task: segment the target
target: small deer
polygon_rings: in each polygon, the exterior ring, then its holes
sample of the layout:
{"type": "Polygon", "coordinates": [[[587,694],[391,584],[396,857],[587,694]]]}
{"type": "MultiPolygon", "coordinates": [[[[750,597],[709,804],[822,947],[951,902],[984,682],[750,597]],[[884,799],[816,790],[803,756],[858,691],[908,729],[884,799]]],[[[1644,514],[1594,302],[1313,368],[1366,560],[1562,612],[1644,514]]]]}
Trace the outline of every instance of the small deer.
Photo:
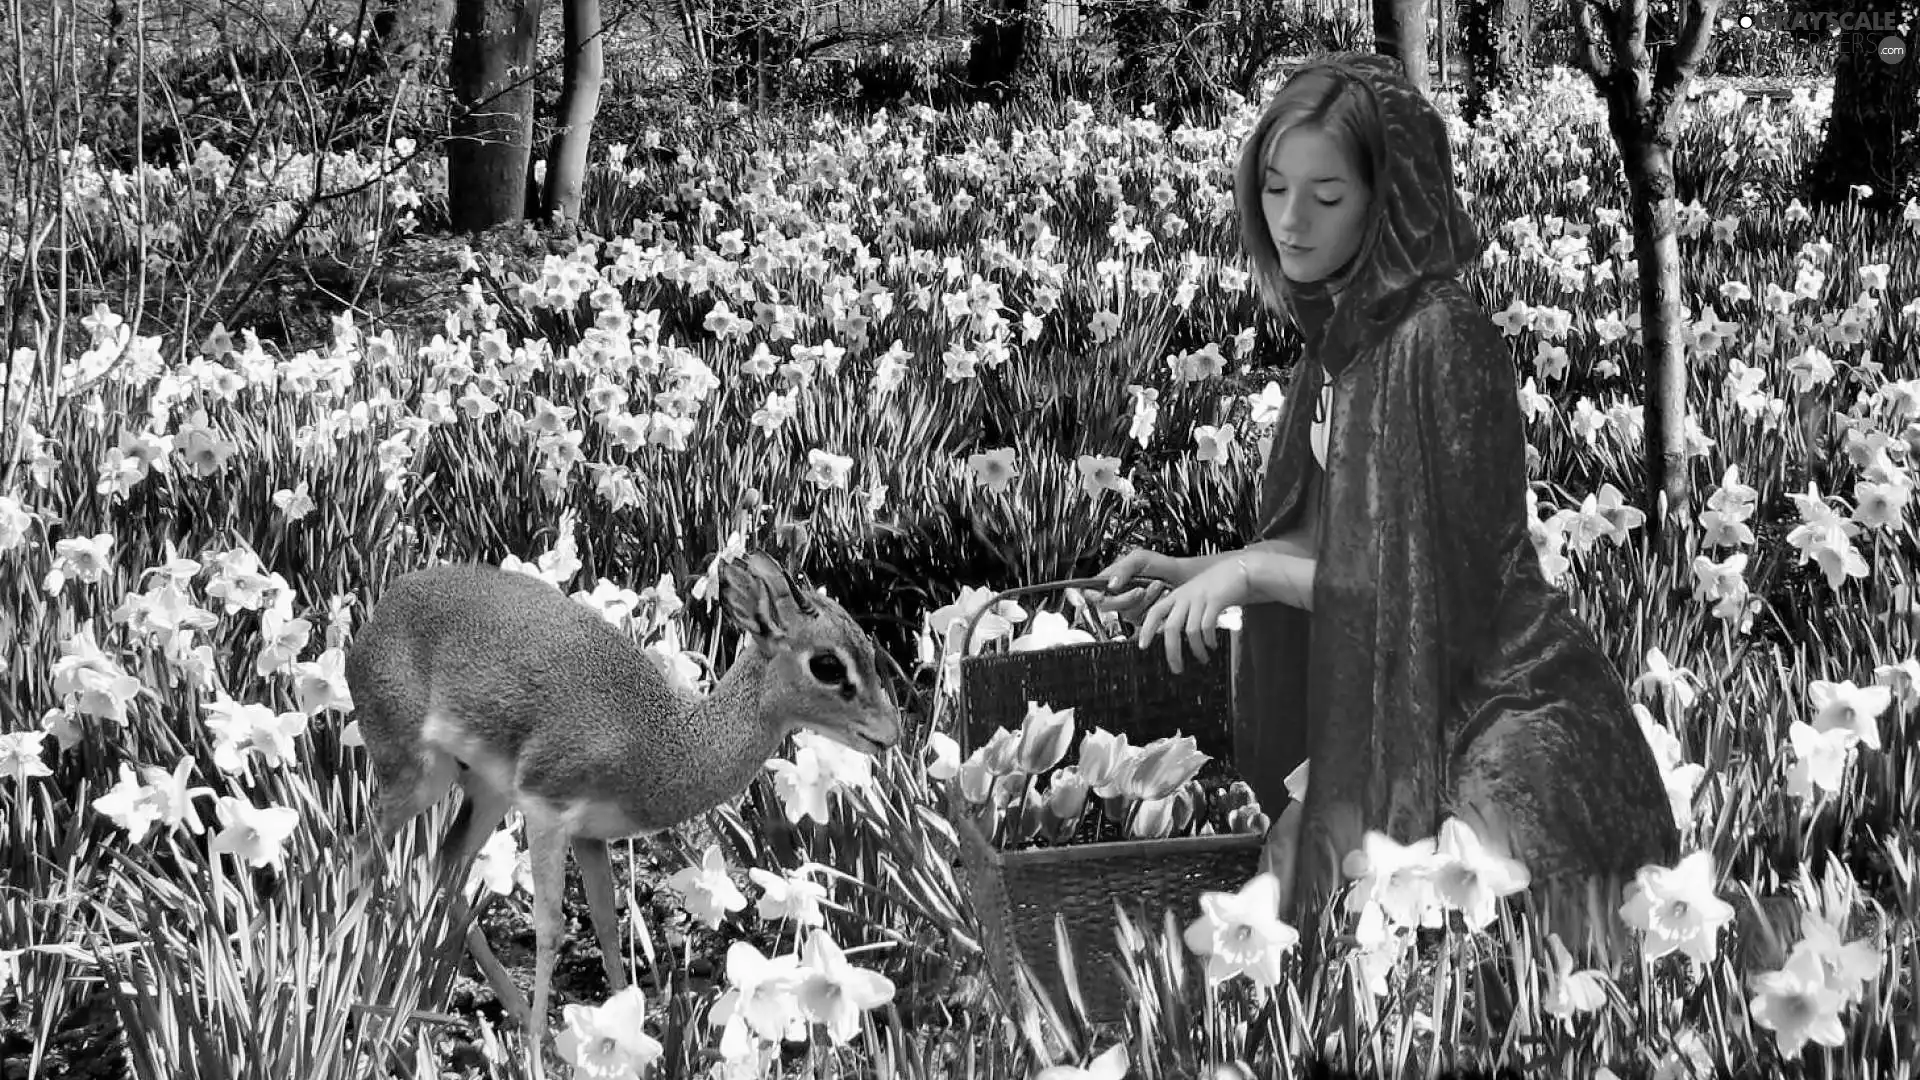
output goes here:
{"type": "Polygon", "coordinates": [[[659,833],[707,811],[745,790],[788,736],[805,727],[858,750],[877,754],[899,741],[901,714],[878,674],[873,643],[838,603],[800,590],[773,559],[758,552],[720,563],[720,601],[729,621],[753,642],[705,699],[675,691],[659,662],[593,611],[542,580],[483,565],[443,565],[403,575],[390,585],[353,641],[345,666],[356,714],[376,778],[377,831],[381,849],[457,782],[466,796],[442,846],[440,871],[450,885],[514,807],[523,814],[531,863],[536,957],[532,1011],[470,925],[467,939],[504,1003],[520,1014],[540,1076],[555,956],[561,935],[566,852],[575,851],[609,983],[616,992],[625,988],[608,840],[659,833]]]}

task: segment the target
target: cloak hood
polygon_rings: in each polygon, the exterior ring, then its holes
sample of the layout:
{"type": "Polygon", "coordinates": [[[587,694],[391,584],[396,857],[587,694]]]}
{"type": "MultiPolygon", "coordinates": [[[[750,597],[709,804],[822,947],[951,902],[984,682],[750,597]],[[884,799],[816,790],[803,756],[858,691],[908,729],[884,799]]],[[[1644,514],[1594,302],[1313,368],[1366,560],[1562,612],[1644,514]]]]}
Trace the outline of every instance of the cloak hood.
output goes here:
{"type": "Polygon", "coordinates": [[[1373,181],[1366,232],[1355,258],[1333,277],[1313,285],[1280,279],[1282,308],[1316,346],[1323,372],[1338,378],[1356,351],[1392,325],[1412,287],[1427,277],[1452,277],[1477,261],[1483,242],[1457,190],[1446,123],[1432,103],[1407,81],[1397,60],[1374,54],[1335,54],[1299,68],[1292,78],[1311,73],[1330,75],[1362,100],[1362,114],[1377,116],[1367,148],[1373,181]]]}
{"type": "MultiPolygon", "coordinates": [[[[1299,68],[1292,78],[1313,72],[1326,72],[1363,99],[1363,110],[1377,117],[1369,144],[1372,184],[1365,236],[1355,256],[1339,273],[1321,282],[1303,283],[1279,278],[1279,304],[1309,342],[1287,403],[1302,399],[1303,409],[1286,408],[1276,436],[1275,458],[1304,463],[1310,454],[1308,440],[1316,389],[1323,378],[1339,378],[1359,352],[1396,326],[1423,281],[1454,278],[1478,259],[1484,245],[1455,184],[1447,124],[1432,103],[1406,80],[1397,60],[1374,54],[1335,54],[1299,68]]],[[[1264,478],[1257,531],[1260,538],[1272,538],[1286,531],[1309,478],[1304,467],[1269,468],[1264,478]]]]}

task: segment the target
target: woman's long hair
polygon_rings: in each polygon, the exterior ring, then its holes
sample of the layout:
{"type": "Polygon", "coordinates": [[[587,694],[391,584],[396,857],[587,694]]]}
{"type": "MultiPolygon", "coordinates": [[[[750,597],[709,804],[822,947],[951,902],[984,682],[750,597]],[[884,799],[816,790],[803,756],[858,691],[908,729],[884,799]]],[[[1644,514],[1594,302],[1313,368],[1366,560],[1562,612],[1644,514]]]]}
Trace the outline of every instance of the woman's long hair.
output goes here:
{"type": "MultiPolygon", "coordinates": [[[[1267,220],[1263,201],[1264,173],[1282,136],[1300,127],[1322,130],[1346,156],[1373,198],[1375,189],[1374,148],[1380,137],[1380,121],[1371,99],[1331,69],[1306,69],[1288,81],[1264,110],[1244,142],[1235,173],[1234,193],[1240,219],[1243,246],[1249,257],[1261,297],[1272,311],[1284,318],[1288,313],[1282,303],[1286,282],[1267,220]]],[[[1341,274],[1351,273],[1352,263],[1341,274]]],[[[1328,283],[1337,289],[1338,280],[1328,283]]]]}

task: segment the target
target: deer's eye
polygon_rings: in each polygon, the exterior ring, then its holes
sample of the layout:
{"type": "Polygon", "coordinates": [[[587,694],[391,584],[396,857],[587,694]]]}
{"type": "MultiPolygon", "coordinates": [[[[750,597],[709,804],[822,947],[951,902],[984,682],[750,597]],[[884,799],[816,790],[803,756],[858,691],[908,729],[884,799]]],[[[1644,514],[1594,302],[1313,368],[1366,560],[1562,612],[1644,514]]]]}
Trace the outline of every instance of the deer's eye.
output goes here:
{"type": "Polygon", "coordinates": [[[809,660],[809,671],[816,680],[824,684],[841,684],[847,681],[847,670],[845,664],[838,655],[832,652],[823,651],[813,654],[809,660]]]}

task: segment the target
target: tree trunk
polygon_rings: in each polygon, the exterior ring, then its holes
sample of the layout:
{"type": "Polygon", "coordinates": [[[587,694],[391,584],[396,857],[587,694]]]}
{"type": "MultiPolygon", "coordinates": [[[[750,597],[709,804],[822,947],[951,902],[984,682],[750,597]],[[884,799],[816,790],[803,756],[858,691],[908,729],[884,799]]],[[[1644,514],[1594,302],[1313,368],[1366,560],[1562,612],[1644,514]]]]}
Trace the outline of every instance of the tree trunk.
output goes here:
{"type": "Polygon", "coordinates": [[[1532,61],[1531,47],[1534,31],[1533,5],[1531,0],[1462,0],[1459,11],[1460,27],[1466,63],[1466,94],[1462,107],[1463,117],[1471,123],[1485,117],[1489,95],[1496,91],[1503,95],[1511,93],[1532,61]]]}
{"type": "Polygon", "coordinates": [[[714,59],[711,43],[706,30],[699,18],[699,12],[690,0],[676,0],[675,11],[680,23],[684,42],[696,68],[710,68],[714,59]]]}
{"type": "MultiPolygon", "coordinates": [[[[1676,223],[1676,201],[1670,132],[1648,126],[1644,114],[1614,128],[1629,186],[1630,213],[1635,233],[1643,350],[1645,459],[1650,492],[1664,492],[1669,508],[1687,509],[1692,495],[1685,449],[1685,422],[1689,371],[1682,322],[1681,282],[1676,223]]],[[[1649,512],[1649,522],[1660,516],[1649,512]]]]}
{"type": "Polygon", "coordinates": [[[1879,56],[1879,45],[1901,21],[1920,28],[1920,0],[1827,0],[1826,7],[1848,16],[1836,47],[1833,102],[1822,143],[1804,178],[1808,202],[1834,205],[1849,202],[1851,185],[1863,184],[1873,188],[1865,206],[1881,209],[1897,208],[1920,180],[1920,70],[1920,59],[1913,56],[1917,41],[1905,36],[1906,55],[1891,64],[1879,56]]]}
{"type": "Polygon", "coordinates": [[[1676,122],[1675,103],[1682,99],[1709,42],[1721,0],[1681,0],[1678,33],[1671,43],[1648,43],[1646,0],[1614,6],[1571,0],[1580,63],[1607,104],[1610,128],[1629,182],[1630,213],[1636,239],[1646,392],[1644,400],[1647,515],[1649,538],[1657,542],[1669,525],[1668,516],[1688,514],[1693,493],[1684,450],[1688,370],[1680,321],[1680,285],[1672,153],[1676,122]]]}
{"type": "Polygon", "coordinates": [[[534,89],[531,72],[535,62],[541,0],[459,0],[455,10],[450,59],[455,108],[447,144],[448,194],[451,225],[456,231],[473,232],[525,216],[532,135],[534,89]]]}
{"type": "Polygon", "coordinates": [[[1013,81],[1026,55],[1030,0],[990,0],[975,17],[968,61],[968,83],[991,99],[1004,101],[1011,95],[1013,81]]]}
{"type": "Polygon", "coordinates": [[[756,28],[754,49],[755,65],[755,104],[757,109],[763,111],[768,108],[770,95],[769,72],[771,63],[766,25],[762,24],[756,28]]]}
{"type": "Polygon", "coordinates": [[[558,105],[558,127],[551,142],[543,195],[542,214],[552,223],[579,220],[590,140],[604,77],[600,0],[563,0],[564,46],[563,86],[558,105]]]}
{"type": "Polygon", "coordinates": [[[1424,95],[1430,96],[1427,5],[1426,0],[1373,0],[1375,51],[1400,60],[1411,83],[1424,95]]]}

